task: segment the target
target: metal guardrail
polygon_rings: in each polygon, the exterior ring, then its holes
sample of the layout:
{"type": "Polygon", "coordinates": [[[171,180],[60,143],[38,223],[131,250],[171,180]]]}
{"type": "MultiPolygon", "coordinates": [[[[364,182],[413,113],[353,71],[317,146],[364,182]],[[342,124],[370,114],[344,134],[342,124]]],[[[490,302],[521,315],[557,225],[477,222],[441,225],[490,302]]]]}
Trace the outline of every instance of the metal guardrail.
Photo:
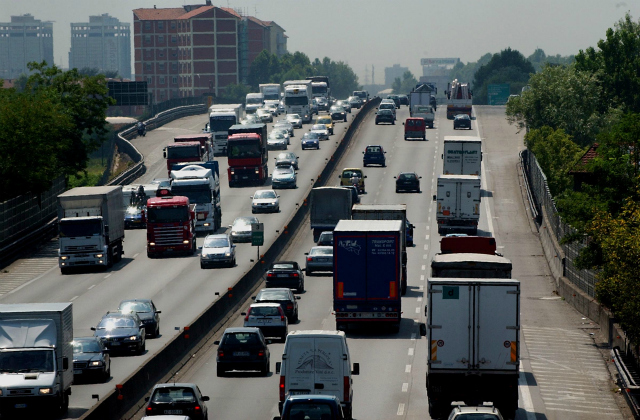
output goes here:
{"type": "Polygon", "coordinates": [[[611,350],[611,358],[615,365],[618,372],[618,383],[625,398],[634,415],[635,419],[640,419],[640,373],[633,365],[630,359],[624,356],[618,347],[611,350]]]}

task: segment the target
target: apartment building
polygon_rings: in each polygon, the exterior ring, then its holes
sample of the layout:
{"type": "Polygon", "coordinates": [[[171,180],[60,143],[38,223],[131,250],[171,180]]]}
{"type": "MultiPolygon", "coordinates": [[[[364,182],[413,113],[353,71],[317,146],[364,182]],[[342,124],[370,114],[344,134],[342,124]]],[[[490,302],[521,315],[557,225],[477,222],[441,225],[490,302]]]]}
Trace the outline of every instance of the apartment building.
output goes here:
{"type": "Polygon", "coordinates": [[[69,68],[96,68],[103,72],[111,72],[116,71],[121,77],[131,79],[131,32],[130,23],[121,22],[117,19],[106,14],[98,16],[89,16],[89,22],[77,23],[71,23],[71,46],[69,54],[69,68]]]}
{"type": "Polygon", "coordinates": [[[11,79],[19,77],[23,73],[28,74],[27,63],[46,61],[48,65],[53,65],[53,22],[37,20],[30,13],[20,16],[11,16],[11,22],[0,22],[0,79],[11,79]]]}

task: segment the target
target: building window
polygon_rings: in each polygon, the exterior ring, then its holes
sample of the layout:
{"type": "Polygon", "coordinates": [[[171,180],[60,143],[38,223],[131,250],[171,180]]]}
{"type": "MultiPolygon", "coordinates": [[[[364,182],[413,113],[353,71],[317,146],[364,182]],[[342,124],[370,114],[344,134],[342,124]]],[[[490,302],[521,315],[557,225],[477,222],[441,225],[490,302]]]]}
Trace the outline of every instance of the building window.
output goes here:
{"type": "Polygon", "coordinates": [[[158,29],[162,30],[164,26],[162,21],[159,21],[158,24],[158,29]]]}
{"type": "Polygon", "coordinates": [[[177,63],[172,63],[172,71],[177,71],[178,67],[177,63]]]}
{"type": "Polygon", "coordinates": [[[172,84],[174,84],[174,85],[178,83],[177,76],[173,76],[172,79],[172,84]]]}
{"type": "Polygon", "coordinates": [[[145,30],[150,30],[151,28],[151,22],[147,21],[145,23],[145,30]]]}
{"type": "Polygon", "coordinates": [[[145,52],[145,57],[147,58],[151,58],[151,51],[150,49],[146,49],[145,52]]]}
{"type": "Polygon", "coordinates": [[[146,69],[147,71],[151,71],[152,70],[151,63],[146,63],[146,69]]]}
{"type": "Polygon", "coordinates": [[[160,91],[160,97],[163,98],[165,97],[165,91],[160,91]]]}
{"type": "Polygon", "coordinates": [[[162,85],[166,84],[165,83],[165,77],[163,76],[161,76],[159,82],[162,85]]]}
{"type": "Polygon", "coordinates": [[[176,23],[175,21],[171,21],[171,25],[170,23],[171,29],[176,29],[176,23]]]}
{"type": "Polygon", "coordinates": [[[152,82],[153,78],[149,76],[147,78],[147,83],[148,85],[152,85],[152,82]]]}
{"type": "Polygon", "coordinates": [[[159,51],[159,57],[164,57],[164,52],[163,51],[159,51]]]}
{"type": "Polygon", "coordinates": [[[151,36],[149,35],[145,35],[145,43],[147,44],[151,43],[151,36]]]}
{"type": "Polygon", "coordinates": [[[177,50],[172,50],[172,57],[175,57],[173,58],[177,57],[177,50]]]}
{"type": "Polygon", "coordinates": [[[164,42],[164,36],[160,35],[158,38],[158,42],[159,44],[163,44],[164,42]]]}
{"type": "Polygon", "coordinates": [[[165,70],[165,66],[164,63],[159,63],[159,69],[160,71],[164,71],[165,70]]]}
{"type": "Polygon", "coordinates": [[[172,43],[176,43],[177,41],[177,37],[174,35],[171,36],[171,41],[172,43]]]}

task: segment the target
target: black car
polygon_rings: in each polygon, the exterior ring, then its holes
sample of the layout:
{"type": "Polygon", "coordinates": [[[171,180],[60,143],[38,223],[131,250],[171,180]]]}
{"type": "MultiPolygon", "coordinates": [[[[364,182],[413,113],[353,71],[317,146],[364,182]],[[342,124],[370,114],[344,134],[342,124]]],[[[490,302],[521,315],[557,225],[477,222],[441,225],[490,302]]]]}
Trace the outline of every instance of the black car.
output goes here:
{"type": "Polygon", "coordinates": [[[466,128],[470,130],[471,130],[471,118],[466,114],[459,114],[455,116],[453,123],[453,129],[466,128]]]}
{"type": "Polygon", "coordinates": [[[99,338],[106,348],[115,351],[133,351],[139,354],[143,354],[146,348],[145,329],[140,317],[135,313],[124,314],[119,312],[108,312],[96,327],[90,328],[95,331],[94,336],[99,338]]]}
{"type": "Polygon", "coordinates": [[[318,239],[317,244],[319,246],[333,246],[333,232],[331,231],[322,231],[318,239]]]}
{"type": "Polygon", "coordinates": [[[162,311],[158,311],[151,299],[131,299],[121,301],[118,307],[118,311],[125,313],[136,313],[140,318],[144,325],[146,334],[155,338],[160,335],[160,322],[159,315],[162,311]]]}
{"type": "Polygon", "coordinates": [[[399,101],[401,105],[404,105],[409,106],[410,102],[409,101],[409,97],[406,95],[399,95],[399,101]]]}
{"type": "Polygon", "coordinates": [[[384,167],[386,166],[386,159],[385,155],[386,153],[382,147],[378,145],[368,145],[363,152],[363,167],[374,164],[384,167]]]}
{"type": "Polygon", "coordinates": [[[396,180],[396,192],[405,191],[409,191],[420,192],[420,182],[421,176],[419,176],[414,172],[401,172],[398,176],[394,177],[396,180]]]}
{"type": "Polygon", "coordinates": [[[265,339],[260,329],[255,327],[237,327],[235,328],[227,328],[224,332],[222,338],[218,341],[213,341],[218,347],[216,360],[217,364],[217,376],[224,376],[228,371],[235,370],[257,370],[266,376],[270,371],[270,353],[267,344],[271,342],[265,339]]]}
{"type": "Polygon", "coordinates": [[[155,385],[150,396],[146,398],[147,404],[145,411],[145,416],[174,415],[188,416],[191,420],[204,420],[208,419],[208,410],[205,402],[210,400],[208,396],[203,396],[197,385],[190,383],[172,383],[164,383],[155,385]]]}
{"type": "Polygon", "coordinates": [[[380,123],[384,122],[391,123],[393,126],[395,123],[395,116],[392,111],[393,110],[387,109],[378,109],[376,113],[375,120],[375,124],[377,125],[380,123]]]}
{"type": "Polygon", "coordinates": [[[297,301],[301,298],[293,294],[290,288],[267,288],[261,290],[256,296],[251,298],[257,303],[279,303],[290,322],[297,322],[298,318],[298,305],[297,301]]]}
{"type": "Polygon", "coordinates": [[[347,114],[344,108],[340,106],[332,106],[329,111],[329,113],[331,116],[332,120],[342,120],[347,123],[347,114]]]}
{"type": "Polygon", "coordinates": [[[86,381],[92,379],[98,380],[105,383],[110,377],[110,361],[109,350],[106,349],[98,337],[79,337],[74,339],[72,343],[73,351],[73,366],[74,382],[86,381]]]}
{"type": "Polygon", "coordinates": [[[299,293],[304,292],[304,275],[297,262],[291,261],[278,261],[271,264],[271,265],[266,271],[266,288],[279,287],[284,287],[294,289],[299,293]]]}
{"type": "Polygon", "coordinates": [[[394,102],[396,106],[396,108],[400,108],[400,99],[398,95],[387,95],[387,99],[392,99],[394,102]]]}

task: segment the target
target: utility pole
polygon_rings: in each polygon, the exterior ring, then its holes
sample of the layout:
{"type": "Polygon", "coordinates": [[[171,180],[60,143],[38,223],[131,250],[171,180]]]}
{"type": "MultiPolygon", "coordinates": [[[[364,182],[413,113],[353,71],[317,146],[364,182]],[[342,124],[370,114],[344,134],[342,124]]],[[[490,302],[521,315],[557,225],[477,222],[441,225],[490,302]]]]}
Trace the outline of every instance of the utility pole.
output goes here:
{"type": "Polygon", "coordinates": [[[371,84],[374,85],[375,85],[375,69],[373,65],[372,66],[372,80],[371,84]]]}

